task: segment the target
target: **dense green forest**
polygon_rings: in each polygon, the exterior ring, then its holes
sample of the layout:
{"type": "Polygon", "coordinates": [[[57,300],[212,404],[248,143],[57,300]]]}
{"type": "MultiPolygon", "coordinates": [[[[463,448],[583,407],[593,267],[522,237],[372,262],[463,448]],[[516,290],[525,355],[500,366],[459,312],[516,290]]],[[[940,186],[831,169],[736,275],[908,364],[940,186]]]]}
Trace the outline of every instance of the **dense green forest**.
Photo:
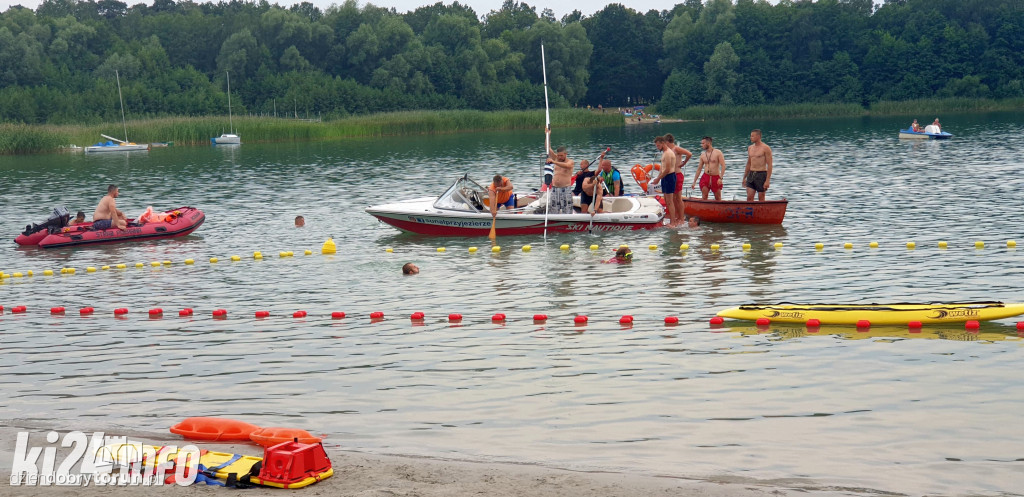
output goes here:
{"type": "Polygon", "coordinates": [[[234,113],[325,118],[410,109],[524,109],[544,107],[540,47],[544,43],[553,106],[613,106],[657,103],[659,112],[672,113],[696,105],[749,105],[811,103],[857,104],[939,97],[992,98],[1024,97],[1024,8],[1019,0],[888,0],[877,6],[870,0],[781,0],[775,6],[763,0],[686,0],[669,10],[641,12],[614,3],[587,17],[577,11],[557,20],[551,11],[509,0],[498,10],[480,14],[457,2],[429,5],[404,13],[347,0],[323,11],[307,2],[283,7],[263,0],[210,3],[164,0],[130,6],[118,0],[45,0],[35,11],[15,6],[0,14],[0,121],[23,123],[91,123],[121,119],[114,73],[118,70],[129,116],[222,115],[228,110],[224,74],[230,73],[234,113]]]}

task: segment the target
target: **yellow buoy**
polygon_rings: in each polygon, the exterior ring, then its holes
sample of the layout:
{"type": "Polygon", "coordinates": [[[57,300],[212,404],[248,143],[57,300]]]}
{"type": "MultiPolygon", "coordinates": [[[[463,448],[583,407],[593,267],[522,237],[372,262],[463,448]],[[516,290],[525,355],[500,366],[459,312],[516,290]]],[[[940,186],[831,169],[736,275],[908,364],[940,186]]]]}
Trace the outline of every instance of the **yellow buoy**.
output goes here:
{"type": "Polygon", "coordinates": [[[709,247],[712,251],[716,251],[720,249],[720,245],[718,244],[713,244],[709,247]]]}
{"type": "Polygon", "coordinates": [[[307,248],[304,252],[304,255],[311,255],[312,253],[312,251],[308,249],[307,248]]]}
{"type": "Polygon", "coordinates": [[[285,251],[280,251],[279,253],[279,257],[282,258],[284,258],[288,256],[287,252],[285,251]]]}
{"type": "Polygon", "coordinates": [[[154,267],[158,267],[162,264],[161,263],[157,261],[154,261],[149,264],[154,267]]]}
{"type": "Polygon", "coordinates": [[[292,251],[288,251],[287,253],[289,257],[293,257],[294,256],[294,252],[292,251]]]}
{"type": "Polygon", "coordinates": [[[563,244],[560,246],[560,250],[566,251],[570,250],[570,245],[568,244],[563,244]]]}
{"type": "Polygon", "coordinates": [[[194,264],[194,260],[190,258],[184,261],[184,264],[189,265],[190,265],[194,264]]]}
{"type": "Polygon", "coordinates": [[[439,247],[435,250],[438,252],[445,252],[446,250],[446,248],[444,247],[439,247]]]}
{"type": "Polygon", "coordinates": [[[648,249],[653,251],[658,249],[658,246],[655,244],[650,244],[648,249]]]}
{"type": "Polygon", "coordinates": [[[783,247],[783,243],[781,242],[775,242],[774,244],[774,248],[779,249],[783,247]]]}
{"type": "Polygon", "coordinates": [[[87,266],[87,272],[90,273],[96,272],[96,268],[94,267],[89,266],[88,268],[87,266]]]}
{"type": "Polygon", "coordinates": [[[478,251],[478,247],[474,247],[469,247],[468,250],[469,253],[475,253],[478,251]]]}
{"type": "Polygon", "coordinates": [[[907,249],[915,249],[916,245],[916,243],[912,241],[908,242],[906,244],[907,249]]]}
{"type": "Polygon", "coordinates": [[[845,242],[847,243],[844,243],[844,248],[847,249],[853,249],[853,244],[849,242],[845,242]]]}
{"type": "Polygon", "coordinates": [[[209,259],[210,264],[211,263],[217,263],[219,259],[215,257],[213,257],[209,259]]]}
{"type": "Polygon", "coordinates": [[[230,258],[231,261],[240,261],[240,256],[236,255],[232,255],[230,258]]]}
{"type": "Polygon", "coordinates": [[[742,249],[745,251],[749,251],[751,248],[751,244],[749,243],[745,243],[742,245],[742,249]]]}
{"type": "Polygon", "coordinates": [[[109,270],[110,268],[110,266],[109,265],[108,265],[101,266],[100,270],[109,270]]]}
{"type": "Polygon", "coordinates": [[[597,250],[599,249],[599,245],[595,244],[591,244],[589,248],[591,250],[597,250]]]}
{"type": "Polygon", "coordinates": [[[329,237],[322,246],[322,254],[336,254],[336,246],[334,241],[332,237],[329,237]]]}
{"type": "Polygon", "coordinates": [[[525,252],[530,252],[532,248],[530,245],[525,245],[523,246],[522,247],[522,251],[525,252]]]}
{"type": "Polygon", "coordinates": [[[75,274],[76,270],[75,268],[68,268],[67,271],[68,274],[75,274]]]}
{"type": "Polygon", "coordinates": [[[12,276],[16,278],[19,278],[24,276],[23,273],[19,272],[14,272],[12,276]]]}
{"type": "Polygon", "coordinates": [[[499,253],[501,250],[500,246],[493,246],[491,250],[493,254],[494,253],[499,253]]]}
{"type": "Polygon", "coordinates": [[[165,260],[161,262],[165,265],[167,266],[172,265],[172,261],[168,260],[165,260]]]}
{"type": "Polygon", "coordinates": [[[260,251],[255,251],[253,254],[253,258],[256,259],[262,259],[263,257],[262,252],[260,251]]]}
{"type": "Polygon", "coordinates": [[[824,244],[822,243],[815,243],[814,247],[815,247],[816,250],[823,250],[824,248],[824,244]]]}
{"type": "Polygon", "coordinates": [[[127,265],[122,263],[123,264],[117,264],[116,268],[117,267],[119,269],[126,269],[127,267],[127,265]]]}
{"type": "Polygon", "coordinates": [[[394,252],[393,248],[389,247],[385,249],[386,254],[387,253],[392,253],[394,252]]]}
{"type": "Polygon", "coordinates": [[[680,251],[685,251],[689,249],[689,245],[685,243],[684,243],[680,245],[680,251]]]}
{"type": "Polygon", "coordinates": [[[874,241],[873,241],[869,243],[869,247],[872,248],[878,248],[879,246],[878,242],[874,241]]]}
{"type": "Polygon", "coordinates": [[[31,277],[35,275],[34,274],[32,270],[28,270],[25,275],[31,277]]]}
{"type": "Polygon", "coordinates": [[[983,241],[976,241],[975,244],[975,248],[978,249],[983,249],[985,244],[984,243],[983,241]]]}
{"type": "Polygon", "coordinates": [[[939,241],[938,244],[938,248],[943,249],[947,249],[948,245],[949,244],[945,241],[939,241]]]}
{"type": "Polygon", "coordinates": [[[1007,247],[1010,248],[1015,248],[1016,246],[1016,242],[1013,240],[1008,240],[1006,243],[1007,247]]]}

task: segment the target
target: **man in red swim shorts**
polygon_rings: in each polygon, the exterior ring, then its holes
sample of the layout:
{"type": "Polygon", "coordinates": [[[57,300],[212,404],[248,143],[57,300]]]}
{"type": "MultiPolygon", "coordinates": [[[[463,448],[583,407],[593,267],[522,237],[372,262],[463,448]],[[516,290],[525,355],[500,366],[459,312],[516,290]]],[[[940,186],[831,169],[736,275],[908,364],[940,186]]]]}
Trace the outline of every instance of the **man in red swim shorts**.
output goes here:
{"type": "Polygon", "coordinates": [[[716,201],[722,199],[721,193],[723,186],[722,180],[725,170],[725,162],[723,154],[720,150],[713,148],[711,136],[704,136],[701,142],[703,151],[700,157],[698,169],[695,174],[695,179],[691,189],[696,188],[698,176],[703,199],[708,199],[709,191],[714,193],[716,201]]]}

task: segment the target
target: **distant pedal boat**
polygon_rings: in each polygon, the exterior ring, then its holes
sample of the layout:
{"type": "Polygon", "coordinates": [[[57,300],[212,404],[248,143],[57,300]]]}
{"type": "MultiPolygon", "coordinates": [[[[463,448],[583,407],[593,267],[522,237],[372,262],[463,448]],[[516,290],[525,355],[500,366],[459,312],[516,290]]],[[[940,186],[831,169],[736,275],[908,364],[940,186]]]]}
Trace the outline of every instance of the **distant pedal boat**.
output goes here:
{"type": "Polygon", "coordinates": [[[941,131],[937,133],[924,131],[920,132],[914,131],[909,128],[907,129],[901,129],[899,133],[899,139],[948,139],[954,136],[953,134],[947,132],[941,131]]]}

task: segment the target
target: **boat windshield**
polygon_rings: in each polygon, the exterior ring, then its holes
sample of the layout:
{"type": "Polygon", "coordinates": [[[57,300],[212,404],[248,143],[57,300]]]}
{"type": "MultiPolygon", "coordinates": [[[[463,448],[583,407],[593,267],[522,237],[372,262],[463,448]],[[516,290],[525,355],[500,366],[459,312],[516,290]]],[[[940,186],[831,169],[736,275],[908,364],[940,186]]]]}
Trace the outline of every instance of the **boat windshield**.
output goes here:
{"type": "Polygon", "coordinates": [[[483,199],[487,194],[487,189],[471,179],[470,179],[467,174],[460,178],[441,195],[438,198],[433,204],[435,208],[444,209],[452,209],[474,211],[478,212],[485,210],[483,199]]]}

